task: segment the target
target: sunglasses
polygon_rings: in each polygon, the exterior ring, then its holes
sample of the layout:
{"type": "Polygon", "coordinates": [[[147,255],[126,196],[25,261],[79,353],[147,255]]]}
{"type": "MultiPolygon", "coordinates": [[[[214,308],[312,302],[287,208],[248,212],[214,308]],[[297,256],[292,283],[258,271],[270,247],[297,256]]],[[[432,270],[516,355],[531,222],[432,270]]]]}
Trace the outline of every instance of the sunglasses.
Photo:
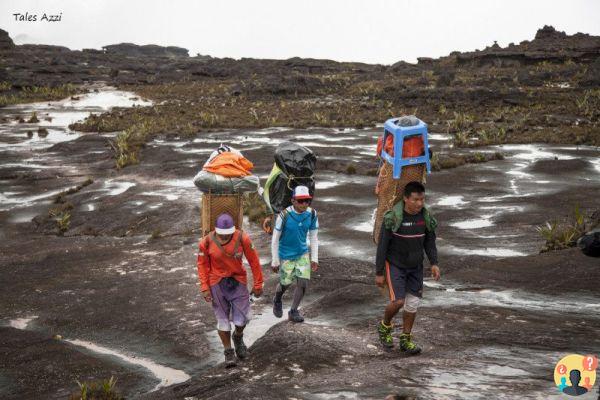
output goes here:
{"type": "Polygon", "coordinates": [[[311,199],[297,199],[296,202],[300,204],[309,204],[311,203],[311,199]]]}

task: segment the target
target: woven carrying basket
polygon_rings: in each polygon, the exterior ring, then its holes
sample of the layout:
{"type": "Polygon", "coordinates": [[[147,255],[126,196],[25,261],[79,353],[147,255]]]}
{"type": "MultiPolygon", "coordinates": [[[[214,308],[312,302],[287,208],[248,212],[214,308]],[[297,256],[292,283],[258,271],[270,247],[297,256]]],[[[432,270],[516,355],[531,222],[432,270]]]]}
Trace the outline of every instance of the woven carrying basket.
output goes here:
{"type": "Polygon", "coordinates": [[[376,192],[378,197],[378,204],[375,216],[373,231],[373,241],[377,244],[379,240],[380,232],[383,216],[386,212],[392,208],[396,203],[402,199],[404,187],[408,182],[415,181],[424,183],[426,167],[425,164],[421,164],[406,166],[402,168],[400,179],[393,179],[393,165],[384,161],[379,173],[376,192]]]}
{"type": "Polygon", "coordinates": [[[202,195],[201,218],[201,224],[202,236],[204,236],[214,229],[216,220],[219,215],[223,213],[228,213],[233,217],[234,223],[237,229],[241,229],[243,221],[243,198],[242,194],[221,194],[205,193],[202,195]]]}

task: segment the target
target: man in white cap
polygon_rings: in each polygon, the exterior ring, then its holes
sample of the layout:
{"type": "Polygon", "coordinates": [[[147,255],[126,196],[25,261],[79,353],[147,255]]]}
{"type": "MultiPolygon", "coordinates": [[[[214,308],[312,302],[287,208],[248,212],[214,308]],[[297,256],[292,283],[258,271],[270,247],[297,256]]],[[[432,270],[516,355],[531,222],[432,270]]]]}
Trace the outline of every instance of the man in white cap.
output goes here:
{"type": "Polygon", "coordinates": [[[315,210],[310,207],[312,199],[309,190],[306,186],[297,186],[294,190],[292,198],[292,205],[281,212],[277,218],[272,238],[272,268],[274,272],[279,272],[279,281],[273,301],[273,312],[276,317],[282,317],[283,311],[282,296],[289,286],[296,280],[296,286],[292,303],[288,316],[289,320],[295,322],[303,322],[304,319],[297,309],[306,291],[310,277],[311,271],[315,272],[318,268],[318,218],[315,210]],[[307,235],[310,239],[310,255],[307,241],[307,235]]]}

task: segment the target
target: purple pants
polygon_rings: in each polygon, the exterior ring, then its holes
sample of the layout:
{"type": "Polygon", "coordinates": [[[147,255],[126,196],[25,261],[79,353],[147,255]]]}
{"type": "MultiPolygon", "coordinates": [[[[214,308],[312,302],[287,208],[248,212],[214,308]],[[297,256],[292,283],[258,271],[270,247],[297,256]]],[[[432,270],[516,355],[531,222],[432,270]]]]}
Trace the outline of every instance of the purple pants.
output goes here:
{"type": "Polygon", "coordinates": [[[230,321],[237,326],[245,326],[251,317],[250,310],[249,293],[247,287],[233,278],[223,278],[219,283],[210,287],[211,293],[213,298],[212,305],[217,321],[217,329],[223,331],[231,331],[230,321]]]}

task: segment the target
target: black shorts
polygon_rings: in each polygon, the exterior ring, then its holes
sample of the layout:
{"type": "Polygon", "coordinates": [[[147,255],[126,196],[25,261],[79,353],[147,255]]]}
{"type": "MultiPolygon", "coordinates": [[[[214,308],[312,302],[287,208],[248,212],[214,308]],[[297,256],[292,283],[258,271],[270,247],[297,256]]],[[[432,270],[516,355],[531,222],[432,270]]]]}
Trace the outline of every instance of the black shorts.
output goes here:
{"type": "Polygon", "coordinates": [[[423,268],[422,266],[410,269],[400,268],[386,261],[386,279],[389,291],[391,301],[394,301],[404,299],[407,293],[415,296],[421,298],[423,290],[423,268]]]}

